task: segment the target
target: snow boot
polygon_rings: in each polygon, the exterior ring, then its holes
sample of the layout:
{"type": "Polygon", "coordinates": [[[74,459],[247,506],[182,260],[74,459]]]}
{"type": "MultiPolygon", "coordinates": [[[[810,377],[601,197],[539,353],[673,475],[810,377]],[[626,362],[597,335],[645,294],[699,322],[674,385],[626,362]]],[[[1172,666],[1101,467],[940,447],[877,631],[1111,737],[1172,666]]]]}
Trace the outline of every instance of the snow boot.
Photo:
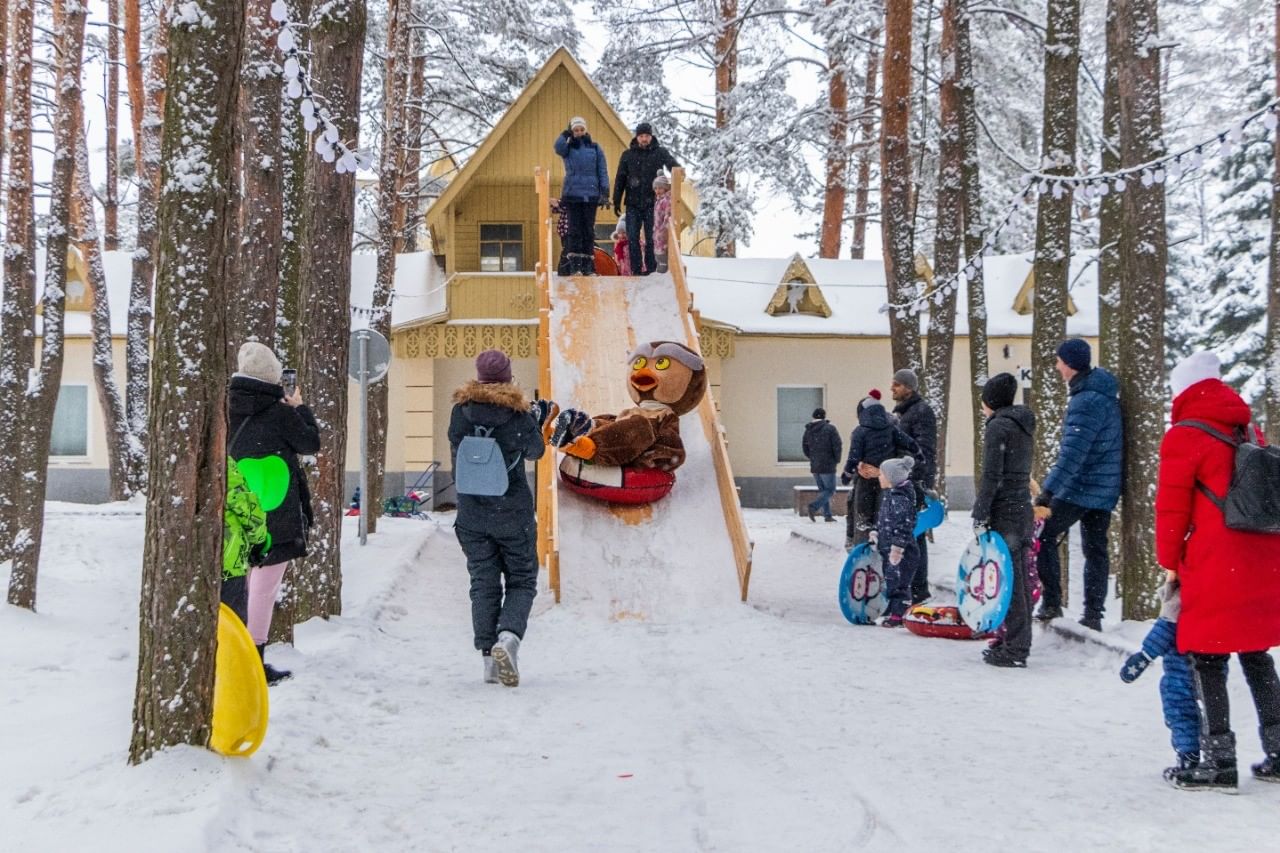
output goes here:
{"type": "Polygon", "coordinates": [[[1173,787],[1182,790],[1218,790],[1233,794],[1238,792],[1238,777],[1234,733],[1204,737],[1202,745],[1203,759],[1195,766],[1184,768],[1170,768],[1165,777],[1173,787]]]}
{"type": "Polygon", "coordinates": [[[810,505],[807,509],[807,513],[808,517],[811,522],[816,522],[816,514],[814,508],[810,505]]]}
{"type": "Polygon", "coordinates": [[[835,517],[831,515],[824,516],[824,522],[833,523],[837,521],[835,517]]]}
{"type": "Polygon", "coordinates": [[[1102,628],[1101,617],[1086,615],[1079,620],[1078,624],[1085,628],[1095,631],[1101,632],[1102,628]]]}
{"type": "Polygon", "coordinates": [[[898,628],[903,626],[903,617],[900,615],[886,615],[880,623],[880,627],[887,628],[898,628]]]}
{"type": "Polygon", "coordinates": [[[1003,644],[983,650],[983,661],[989,665],[1004,668],[1026,668],[1027,662],[1025,656],[1014,653],[1003,644]]]}
{"type": "Polygon", "coordinates": [[[1252,775],[1258,780],[1275,783],[1280,783],[1280,724],[1260,728],[1260,732],[1264,749],[1266,756],[1262,762],[1252,765],[1252,775]]]}
{"type": "Polygon", "coordinates": [[[1163,772],[1163,778],[1172,784],[1175,775],[1181,771],[1186,771],[1194,768],[1198,766],[1200,762],[1200,757],[1199,753],[1177,753],[1177,765],[1167,768],[1163,772]]]}
{"type": "Polygon", "coordinates": [[[1059,606],[1049,606],[1042,604],[1040,608],[1036,613],[1034,617],[1037,621],[1048,622],[1063,616],[1063,609],[1059,606]]]}
{"type": "Polygon", "coordinates": [[[517,659],[521,639],[511,631],[501,631],[497,641],[491,650],[491,656],[494,662],[498,680],[505,686],[510,687],[519,686],[519,675],[517,659]]]}
{"type": "Polygon", "coordinates": [[[291,671],[285,670],[278,670],[271,665],[265,662],[265,644],[259,644],[256,647],[262,661],[265,676],[268,685],[272,686],[280,682],[288,679],[292,677],[291,671]]]}
{"type": "Polygon", "coordinates": [[[491,654],[483,655],[484,669],[484,683],[493,684],[500,683],[495,662],[491,654]]]}

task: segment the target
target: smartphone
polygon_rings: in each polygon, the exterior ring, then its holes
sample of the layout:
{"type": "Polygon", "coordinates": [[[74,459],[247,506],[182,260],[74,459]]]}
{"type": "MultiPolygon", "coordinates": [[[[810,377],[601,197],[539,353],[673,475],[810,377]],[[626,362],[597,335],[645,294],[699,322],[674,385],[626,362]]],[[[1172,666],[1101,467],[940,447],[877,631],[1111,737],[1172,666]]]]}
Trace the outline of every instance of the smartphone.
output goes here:
{"type": "Polygon", "coordinates": [[[282,371],[281,382],[286,397],[293,395],[297,387],[297,369],[286,368],[282,371]]]}

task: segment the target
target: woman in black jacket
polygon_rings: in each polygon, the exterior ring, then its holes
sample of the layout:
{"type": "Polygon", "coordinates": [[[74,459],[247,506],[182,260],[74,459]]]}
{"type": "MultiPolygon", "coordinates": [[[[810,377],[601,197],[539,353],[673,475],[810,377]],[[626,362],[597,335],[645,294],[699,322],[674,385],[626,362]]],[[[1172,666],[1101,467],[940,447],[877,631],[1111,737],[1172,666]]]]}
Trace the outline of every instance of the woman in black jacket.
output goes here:
{"type": "MultiPolygon", "coordinates": [[[[247,342],[238,351],[238,369],[231,379],[228,401],[229,415],[227,452],[266,511],[269,540],[261,565],[251,568],[248,579],[248,628],[261,656],[268,639],[274,605],[288,562],[307,555],[307,532],[313,520],[308,478],[297,457],[318,453],[320,446],[318,424],[295,388],[287,395],[281,383],[282,365],[273,352],[261,343],[247,342]]],[[[277,669],[263,662],[268,681],[273,684],[291,674],[277,669]]]]}

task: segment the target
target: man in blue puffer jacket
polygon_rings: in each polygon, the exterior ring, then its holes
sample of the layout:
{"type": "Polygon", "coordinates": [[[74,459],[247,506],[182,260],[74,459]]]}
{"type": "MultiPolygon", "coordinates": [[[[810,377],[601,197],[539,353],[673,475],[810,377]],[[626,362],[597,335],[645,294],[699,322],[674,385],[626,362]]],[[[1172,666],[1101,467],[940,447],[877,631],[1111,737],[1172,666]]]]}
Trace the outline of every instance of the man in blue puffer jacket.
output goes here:
{"type": "Polygon", "coordinates": [[[1044,591],[1037,619],[1045,622],[1062,616],[1061,572],[1058,548],[1072,525],[1079,521],[1085,562],[1084,581],[1085,612],[1080,625],[1100,631],[1109,581],[1108,528],[1122,489],[1123,471],[1123,431],[1117,381],[1107,370],[1091,367],[1091,349],[1085,340],[1071,338],[1058,347],[1056,367],[1069,387],[1070,399],[1062,432],[1059,457],[1046,478],[1036,504],[1050,508],[1051,514],[1040,535],[1039,571],[1044,591]]]}
{"type": "Polygon", "coordinates": [[[597,207],[608,204],[609,192],[608,168],[603,150],[589,135],[585,119],[575,116],[554,143],[554,151],[564,160],[565,174],[560,203],[563,210],[567,210],[569,223],[565,251],[569,275],[595,275],[595,221],[597,207]]]}

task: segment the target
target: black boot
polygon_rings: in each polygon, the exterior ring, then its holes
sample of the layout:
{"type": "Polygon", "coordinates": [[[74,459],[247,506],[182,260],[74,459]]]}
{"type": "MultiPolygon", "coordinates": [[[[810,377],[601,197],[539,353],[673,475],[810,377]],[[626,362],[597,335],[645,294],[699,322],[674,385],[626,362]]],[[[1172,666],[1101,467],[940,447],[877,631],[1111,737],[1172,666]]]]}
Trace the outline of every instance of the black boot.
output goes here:
{"type": "Polygon", "coordinates": [[[1238,792],[1238,777],[1234,733],[1204,737],[1202,744],[1203,758],[1196,766],[1185,768],[1171,768],[1164,776],[1173,787],[1183,790],[1219,790],[1230,793],[1238,792]]]}
{"type": "Polygon", "coordinates": [[[1163,772],[1163,777],[1168,782],[1173,783],[1174,775],[1181,771],[1189,770],[1198,766],[1200,762],[1200,757],[1199,753],[1181,752],[1177,754],[1177,765],[1167,768],[1163,772]]]}
{"type": "Polygon", "coordinates": [[[1252,765],[1252,773],[1255,778],[1265,782],[1280,783],[1280,724],[1260,728],[1260,734],[1266,756],[1262,762],[1252,765]]]}
{"type": "Polygon", "coordinates": [[[1063,616],[1063,612],[1061,606],[1049,606],[1042,603],[1034,617],[1037,621],[1048,622],[1063,616]]]}
{"type": "Polygon", "coordinates": [[[278,670],[265,662],[265,644],[260,644],[256,646],[262,661],[265,677],[269,686],[272,686],[282,681],[292,677],[291,671],[285,670],[278,670]]]}
{"type": "Polygon", "coordinates": [[[1010,650],[1007,645],[1002,643],[998,646],[990,647],[983,651],[983,661],[989,665],[1004,668],[1025,668],[1027,664],[1026,656],[1018,654],[1010,650]]]}

